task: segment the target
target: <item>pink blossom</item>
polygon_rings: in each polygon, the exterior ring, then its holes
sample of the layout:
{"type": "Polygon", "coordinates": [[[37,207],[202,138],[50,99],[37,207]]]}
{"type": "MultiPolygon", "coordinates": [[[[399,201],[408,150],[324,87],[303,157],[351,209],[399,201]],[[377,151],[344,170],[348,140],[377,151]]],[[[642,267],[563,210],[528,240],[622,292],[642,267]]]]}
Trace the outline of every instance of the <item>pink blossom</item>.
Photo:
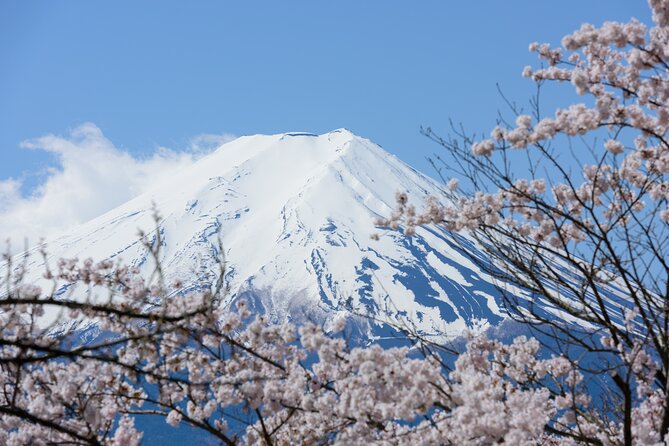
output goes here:
{"type": "Polygon", "coordinates": [[[480,142],[474,143],[472,146],[472,153],[477,156],[490,156],[494,148],[494,144],[492,140],[485,140],[480,142]]]}

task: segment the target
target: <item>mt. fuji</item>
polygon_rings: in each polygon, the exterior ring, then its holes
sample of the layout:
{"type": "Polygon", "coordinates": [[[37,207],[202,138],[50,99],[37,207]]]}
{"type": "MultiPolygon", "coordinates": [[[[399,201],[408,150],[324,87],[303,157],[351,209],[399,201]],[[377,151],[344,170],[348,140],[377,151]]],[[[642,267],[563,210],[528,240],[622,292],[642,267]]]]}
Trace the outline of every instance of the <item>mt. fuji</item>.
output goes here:
{"type": "MultiPolygon", "coordinates": [[[[294,133],[242,137],[224,145],[169,180],[155,185],[152,190],[46,243],[51,262],[58,258],[120,259],[139,268],[148,275],[154,268],[137,236],[138,228],[155,237],[154,206],[161,216],[157,226],[163,245],[159,254],[166,279],[176,279],[193,288],[219,280],[219,236],[227,264],[225,281],[230,285],[225,305],[244,297],[273,320],[309,318],[326,322],[338,313],[362,313],[397,324],[409,322],[425,334],[457,335],[467,328],[475,329],[504,320],[500,296],[489,277],[470,259],[483,256],[469,238],[436,227],[420,228],[412,238],[395,231],[384,232],[378,241],[369,236],[380,231],[374,225],[374,218],[388,216],[394,207],[396,190],[405,191],[415,203],[429,195],[444,196],[441,186],[388,153],[379,146],[342,128],[322,135],[294,133]]],[[[38,256],[31,256],[32,270],[40,270],[38,256]]]]}

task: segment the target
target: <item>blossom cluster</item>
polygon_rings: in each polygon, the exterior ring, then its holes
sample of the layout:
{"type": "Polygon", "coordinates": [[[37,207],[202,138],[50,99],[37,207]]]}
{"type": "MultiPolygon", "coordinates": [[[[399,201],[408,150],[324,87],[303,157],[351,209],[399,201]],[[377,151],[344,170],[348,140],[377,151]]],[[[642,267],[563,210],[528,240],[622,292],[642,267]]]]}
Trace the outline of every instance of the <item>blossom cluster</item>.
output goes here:
{"type": "MultiPolygon", "coordinates": [[[[559,355],[541,360],[538,341],[519,336],[509,345],[480,336],[471,338],[451,371],[437,355],[420,355],[409,347],[383,348],[377,345],[350,348],[341,333],[327,332],[318,325],[271,324],[261,315],[252,315],[243,299],[228,309],[208,293],[191,293],[154,300],[163,296],[124,266],[63,259],[50,277],[72,280],[71,284],[97,282],[120,297],[105,303],[56,300],[35,287],[14,282],[0,301],[0,378],[4,392],[0,394],[0,442],[9,445],[65,443],[107,445],[139,445],[143,434],[135,428],[133,415],[141,413],[164,417],[167,429],[185,423],[226,444],[404,444],[408,445],[469,444],[575,444],[571,438],[588,427],[606,440],[620,437],[620,429],[592,410],[577,363],[559,355]],[[57,333],[39,324],[46,306],[59,306],[64,312],[61,321],[92,320],[105,331],[93,341],[75,342],[76,331],[57,333]],[[239,428],[239,417],[228,417],[233,410],[241,410],[248,427],[239,428]],[[576,423],[575,413],[589,413],[587,420],[576,423]]],[[[649,385],[639,388],[640,403],[634,407],[636,435],[642,445],[658,439],[657,417],[662,414],[661,396],[649,385]]],[[[657,367],[640,345],[631,351],[606,340],[634,360],[639,377],[648,377],[657,367]]]]}
{"type": "MultiPolygon", "coordinates": [[[[587,96],[591,105],[580,103],[556,110],[553,116],[539,118],[526,114],[517,114],[514,125],[495,127],[491,133],[491,138],[471,143],[471,155],[492,160],[493,155],[512,149],[530,150],[549,160],[548,169],[558,172],[556,161],[547,146],[558,137],[579,137],[592,132],[608,132],[608,137],[596,142],[596,163],[582,166],[582,182],[570,172],[564,171],[560,178],[534,178],[509,180],[495,191],[470,194],[443,208],[428,202],[426,211],[419,214],[403,200],[398,200],[398,211],[380,223],[389,226],[405,225],[409,234],[415,232],[415,225],[444,222],[451,230],[472,229],[481,225],[495,225],[502,221],[536,240],[546,241],[555,246],[582,242],[595,224],[606,229],[628,223],[643,211],[656,213],[658,221],[669,223],[669,143],[666,136],[669,129],[669,79],[666,68],[669,63],[669,26],[664,22],[667,6],[665,1],[650,1],[655,23],[650,29],[635,19],[628,23],[606,22],[599,28],[586,24],[562,40],[562,48],[553,48],[547,44],[532,43],[530,47],[546,65],[539,69],[526,68],[522,74],[540,83],[551,81],[572,83],[577,94],[587,96]]],[[[456,183],[449,183],[449,188],[457,188],[456,183]]]]}
{"type": "Polygon", "coordinates": [[[522,73],[543,88],[551,83],[569,83],[583,100],[546,115],[535,100],[529,114],[512,105],[513,120],[502,117],[487,139],[475,140],[454,128],[455,135],[443,140],[428,129],[425,134],[444,147],[455,162],[443,161],[443,169],[454,171],[457,176],[446,182],[445,197],[428,197],[422,210],[417,210],[405,193],[397,193],[394,213],[377,221],[377,225],[402,230],[408,235],[420,234],[420,225],[439,225],[449,230],[465,232],[484,254],[474,259],[484,271],[497,279],[507,311],[521,321],[551,326],[551,342],[566,351],[577,350],[590,365],[577,367],[582,374],[606,378],[610,401],[600,403],[609,409],[595,408],[585,392],[548,386],[556,404],[550,423],[551,429],[571,431],[571,440],[560,438],[565,445],[587,440],[593,444],[665,444],[669,435],[669,332],[667,321],[669,270],[666,262],[669,246],[669,70],[669,0],[649,0],[654,24],[647,26],[634,19],[626,23],[608,22],[599,27],[587,24],[562,39],[561,47],[532,43],[529,49],[539,55],[541,68],[526,67],[522,73]]]}

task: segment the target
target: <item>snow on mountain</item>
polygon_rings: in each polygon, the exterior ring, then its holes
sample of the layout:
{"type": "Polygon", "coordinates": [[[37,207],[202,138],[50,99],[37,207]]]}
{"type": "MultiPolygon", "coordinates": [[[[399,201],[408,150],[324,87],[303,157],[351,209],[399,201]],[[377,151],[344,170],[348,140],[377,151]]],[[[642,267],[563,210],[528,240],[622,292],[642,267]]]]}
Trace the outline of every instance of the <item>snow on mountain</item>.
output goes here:
{"type": "MultiPolygon", "coordinates": [[[[339,312],[352,310],[397,323],[411,322],[424,333],[459,334],[464,328],[477,328],[503,320],[499,295],[488,277],[469,259],[480,254],[468,238],[436,228],[420,228],[412,239],[397,232],[387,232],[377,241],[369,236],[380,231],[372,223],[377,216],[388,216],[394,207],[396,190],[404,190],[416,203],[428,195],[442,195],[441,186],[368,140],[341,129],[326,134],[292,133],[243,137],[226,144],[191,167],[123,205],[47,243],[52,264],[56,258],[120,258],[151,273],[152,265],[137,238],[138,227],[149,233],[157,229],[151,215],[154,202],[162,218],[158,226],[163,242],[161,260],[168,279],[180,278],[186,285],[194,287],[218,280],[218,236],[224,246],[230,292],[225,303],[244,297],[275,320],[309,318],[324,320],[339,312]]],[[[38,270],[40,259],[32,256],[33,270],[38,270]]]]}

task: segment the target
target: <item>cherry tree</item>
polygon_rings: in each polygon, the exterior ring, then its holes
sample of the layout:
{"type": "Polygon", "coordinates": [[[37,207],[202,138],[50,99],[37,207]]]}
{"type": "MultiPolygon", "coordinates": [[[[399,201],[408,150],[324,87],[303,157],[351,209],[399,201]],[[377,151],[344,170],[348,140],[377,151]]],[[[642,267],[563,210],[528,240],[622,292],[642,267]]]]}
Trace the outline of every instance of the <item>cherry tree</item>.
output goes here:
{"type": "Polygon", "coordinates": [[[574,352],[574,362],[600,390],[598,407],[588,408],[575,400],[567,403],[572,409],[568,418],[562,417],[547,426],[578,442],[593,444],[657,444],[666,439],[669,428],[669,164],[669,1],[649,0],[654,25],[649,28],[635,19],[627,23],[608,22],[598,28],[588,24],[563,38],[561,47],[532,43],[529,50],[536,52],[542,63],[539,68],[526,67],[522,73],[536,82],[540,92],[552,84],[570,83],[583,100],[544,115],[538,93],[527,112],[510,103],[512,120],[502,116],[488,138],[472,137],[454,126],[450,136],[443,138],[428,128],[423,132],[444,147],[448,156],[433,159],[450,192],[448,201],[431,196],[422,210],[418,210],[399,192],[397,212],[379,224],[394,227],[405,225],[405,233],[413,234],[417,225],[440,224],[451,230],[468,232],[490,257],[481,267],[498,280],[511,316],[533,327],[555,349],[574,352]],[[509,292],[509,283],[522,291],[509,292]]]}
{"type": "Polygon", "coordinates": [[[458,358],[453,369],[446,367],[438,355],[422,355],[410,347],[384,349],[378,345],[350,348],[341,333],[346,321],[340,318],[328,332],[318,325],[269,324],[262,315],[251,315],[244,300],[230,309],[221,304],[222,289],[190,292],[164,299],[172,289],[149,284],[130,268],[109,262],[61,260],[55,271],[46,273],[55,283],[89,287],[91,294],[84,300],[54,295],[21,282],[21,267],[6,276],[5,293],[0,300],[0,381],[0,442],[9,445],[41,444],[139,445],[143,435],[135,426],[135,417],[158,416],[165,420],[165,430],[185,423],[222,444],[408,444],[487,444],[491,443],[534,444],[538,439],[551,438],[544,429],[551,419],[570,410],[556,398],[584,399],[580,373],[565,357],[537,358],[539,344],[534,340],[518,337],[511,345],[472,336],[467,351],[458,358]],[[72,337],[85,333],[81,324],[91,323],[99,333],[83,342],[72,337]]]}

